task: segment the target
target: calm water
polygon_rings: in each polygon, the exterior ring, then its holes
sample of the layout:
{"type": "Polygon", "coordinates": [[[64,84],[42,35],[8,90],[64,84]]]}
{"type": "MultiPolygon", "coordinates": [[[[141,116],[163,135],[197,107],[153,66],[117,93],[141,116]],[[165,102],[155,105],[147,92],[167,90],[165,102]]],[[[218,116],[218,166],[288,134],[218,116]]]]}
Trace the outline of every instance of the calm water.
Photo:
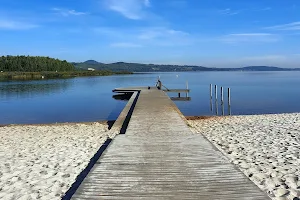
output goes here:
{"type": "Polygon", "coordinates": [[[236,115],[245,114],[281,113],[296,112],[300,112],[300,72],[185,72],[181,73],[156,73],[127,75],[104,77],[88,77],[71,79],[59,80],[27,81],[13,82],[0,82],[0,124],[25,123],[44,123],[67,122],[81,122],[105,120],[115,120],[127,102],[113,99],[112,89],[118,87],[155,85],[158,76],[160,76],[163,84],[169,88],[185,88],[186,82],[188,80],[191,91],[190,95],[193,99],[189,102],[175,102],[183,114],[190,116],[195,115],[213,115],[210,110],[209,91],[209,85],[210,83],[227,88],[230,87],[232,91],[232,114],[236,115]]]}

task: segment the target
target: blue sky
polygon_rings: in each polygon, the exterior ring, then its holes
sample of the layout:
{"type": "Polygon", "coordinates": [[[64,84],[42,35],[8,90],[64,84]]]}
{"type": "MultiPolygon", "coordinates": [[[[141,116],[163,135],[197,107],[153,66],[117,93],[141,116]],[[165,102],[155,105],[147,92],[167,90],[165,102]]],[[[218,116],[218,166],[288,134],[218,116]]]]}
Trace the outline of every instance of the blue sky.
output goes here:
{"type": "Polygon", "coordinates": [[[106,63],[119,61],[167,64],[189,64],[213,67],[238,67],[248,65],[273,65],[283,67],[300,67],[300,0],[158,0],[53,0],[49,1],[39,0],[0,0],[0,55],[33,55],[48,56],[75,62],[91,59],[106,63]]]}

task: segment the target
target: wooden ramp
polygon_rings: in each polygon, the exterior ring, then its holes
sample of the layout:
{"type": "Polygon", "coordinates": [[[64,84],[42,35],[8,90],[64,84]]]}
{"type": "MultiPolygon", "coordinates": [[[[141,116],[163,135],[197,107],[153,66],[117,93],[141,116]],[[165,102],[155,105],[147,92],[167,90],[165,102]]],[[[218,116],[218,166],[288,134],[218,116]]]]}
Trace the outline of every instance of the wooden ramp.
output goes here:
{"type": "Polygon", "coordinates": [[[77,190],[72,199],[77,200],[124,199],[128,200],[143,199],[151,199],[156,200],[165,199],[226,200],[264,200],[270,198],[264,193],[226,159],[224,155],[215,148],[200,134],[193,134],[188,127],[184,118],[178,109],[166,94],[162,91],[152,88],[150,90],[146,89],[140,88],[141,91],[126,132],[126,134],[119,135],[115,138],[77,190]]]}

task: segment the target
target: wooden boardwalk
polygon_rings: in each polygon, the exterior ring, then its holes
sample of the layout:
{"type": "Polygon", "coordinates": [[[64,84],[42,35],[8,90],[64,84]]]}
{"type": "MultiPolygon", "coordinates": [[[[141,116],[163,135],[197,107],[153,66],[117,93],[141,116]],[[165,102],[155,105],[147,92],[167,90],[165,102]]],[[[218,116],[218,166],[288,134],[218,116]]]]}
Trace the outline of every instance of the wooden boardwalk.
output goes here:
{"type": "Polygon", "coordinates": [[[184,118],[178,109],[166,94],[162,91],[153,88],[149,90],[141,88],[140,94],[127,129],[126,134],[119,135],[115,138],[77,190],[72,199],[77,200],[124,199],[128,200],[143,199],[151,199],[156,200],[167,199],[224,200],[263,200],[271,199],[255,185],[241,172],[232,164],[213,146],[201,134],[193,134],[188,127],[184,118]]]}

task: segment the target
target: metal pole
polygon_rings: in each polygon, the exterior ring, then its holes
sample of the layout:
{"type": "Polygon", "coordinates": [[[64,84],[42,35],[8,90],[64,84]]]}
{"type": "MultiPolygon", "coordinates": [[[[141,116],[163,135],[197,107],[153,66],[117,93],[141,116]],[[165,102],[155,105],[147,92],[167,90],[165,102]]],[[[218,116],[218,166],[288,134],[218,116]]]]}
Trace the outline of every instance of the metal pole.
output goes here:
{"type": "Polygon", "coordinates": [[[221,101],[222,113],[223,117],[224,115],[224,97],[223,92],[224,94],[223,89],[223,87],[221,87],[221,101]]]}
{"type": "Polygon", "coordinates": [[[217,90],[217,85],[215,85],[215,103],[216,111],[216,115],[218,115],[218,103],[217,90]]]}
{"type": "Polygon", "coordinates": [[[230,88],[228,88],[228,114],[231,115],[231,99],[230,88]]]}
{"type": "MultiPolygon", "coordinates": [[[[189,86],[188,85],[188,81],[186,81],[186,88],[188,91],[189,86]]],[[[188,92],[187,90],[186,93],[186,99],[188,96],[188,92]]]]}
{"type": "Polygon", "coordinates": [[[212,84],[210,84],[210,97],[212,100],[212,84]]]}
{"type": "Polygon", "coordinates": [[[217,101],[217,85],[215,85],[215,101],[217,101]]]}
{"type": "Polygon", "coordinates": [[[210,84],[210,109],[211,113],[213,113],[213,109],[212,96],[212,84],[210,84]]]}

